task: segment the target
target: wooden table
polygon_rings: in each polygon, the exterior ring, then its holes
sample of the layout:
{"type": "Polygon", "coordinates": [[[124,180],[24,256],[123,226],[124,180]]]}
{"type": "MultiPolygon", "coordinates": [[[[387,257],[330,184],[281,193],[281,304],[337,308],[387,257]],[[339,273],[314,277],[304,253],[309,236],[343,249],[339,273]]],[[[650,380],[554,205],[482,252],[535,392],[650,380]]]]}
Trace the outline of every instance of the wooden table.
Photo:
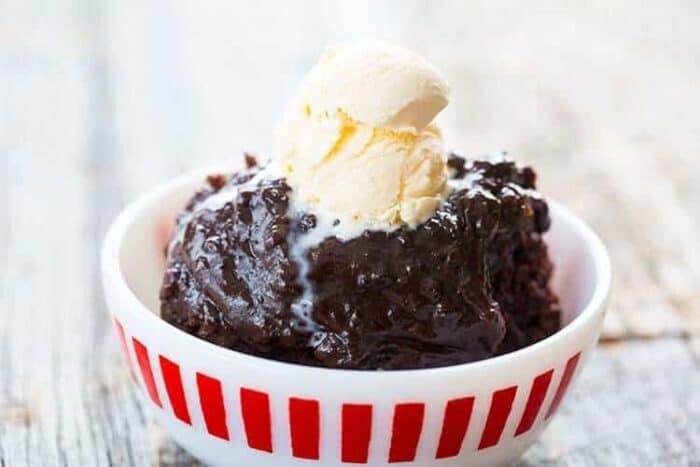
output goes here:
{"type": "Polygon", "coordinates": [[[593,7],[584,2],[559,2],[549,7],[538,2],[374,1],[352,2],[213,2],[110,0],[66,0],[43,2],[9,1],[0,7],[0,465],[175,465],[195,462],[151,423],[128,379],[109,323],[98,278],[98,248],[109,222],[126,202],[157,183],[196,166],[231,161],[244,148],[270,154],[272,128],[299,80],[325,44],[368,35],[390,39],[422,52],[444,70],[453,85],[453,101],[441,121],[451,145],[471,155],[504,148],[539,169],[541,190],[567,204],[601,232],[614,262],[614,297],[600,349],[585,370],[565,406],[539,443],[526,453],[522,465],[700,465],[700,234],[700,187],[700,3],[690,0],[641,2],[607,1],[593,7]]]}

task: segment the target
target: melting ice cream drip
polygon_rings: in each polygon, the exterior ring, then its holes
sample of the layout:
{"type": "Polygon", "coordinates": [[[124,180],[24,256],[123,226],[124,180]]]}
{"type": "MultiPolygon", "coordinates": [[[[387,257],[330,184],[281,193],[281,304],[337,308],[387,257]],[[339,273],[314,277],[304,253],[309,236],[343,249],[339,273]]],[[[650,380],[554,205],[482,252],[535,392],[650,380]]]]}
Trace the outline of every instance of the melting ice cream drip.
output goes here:
{"type": "Polygon", "coordinates": [[[289,234],[290,255],[298,266],[302,295],[291,307],[304,326],[313,325],[313,286],[307,277],[310,268],[307,257],[308,250],[330,237],[347,240],[357,237],[365,230],[392,231],[404,225],[416,225],[430,217],[447,194],[446,156],[440,131],[431,121],[447,105],[448,85],[440,73],[420,56],[398,47],[375,43],[342,45],[328,49],[305,79],[286,119],[278,130],[276,161],[291,188],[288,216],[294,220],[301,213],[312,213],[316,219],[315,227],[308,232],[289,234]]]}

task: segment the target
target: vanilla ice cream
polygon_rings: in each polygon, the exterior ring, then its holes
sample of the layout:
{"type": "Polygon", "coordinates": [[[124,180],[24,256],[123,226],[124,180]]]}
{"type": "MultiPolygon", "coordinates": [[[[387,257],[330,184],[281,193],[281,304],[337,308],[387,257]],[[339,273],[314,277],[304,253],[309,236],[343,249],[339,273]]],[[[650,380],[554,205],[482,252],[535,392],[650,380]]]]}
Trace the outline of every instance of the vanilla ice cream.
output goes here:
{"type": "Polygon", "coordinates": [[[449,89],[445,79],[434,67],[420,56],[401,48],[384,44],[353,44],[329,48],[305,79],[290,111],[278,131],[276,161],[298,199],[303,203],[324,211],[344,223],[363,228],[390,230],[404,224],[415,225],[430,217],[446,194],[446,156],[440,131],[432,122],[438,113],[447,106],[449,89]]]}

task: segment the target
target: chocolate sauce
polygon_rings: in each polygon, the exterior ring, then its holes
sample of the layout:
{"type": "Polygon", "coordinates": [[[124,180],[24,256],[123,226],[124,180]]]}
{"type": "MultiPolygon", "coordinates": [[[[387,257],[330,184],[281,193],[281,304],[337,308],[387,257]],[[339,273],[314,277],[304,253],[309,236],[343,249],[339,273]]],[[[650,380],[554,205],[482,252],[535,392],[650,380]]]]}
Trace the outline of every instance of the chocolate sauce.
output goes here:
{"type": "Polygon", "coordinates": [[[467,161],[455,155],[450,157],[453,191],[431,218],[414,228],[405,227],[389,232],[371,230],[346,241],[332,236],[298,252],[298,247],[318,227],[314,214],[290,212],[291,189],[283,179],[261,179],[251,186],[252,173],[209,177],[210,187],[196,194],[177,221],[179,233],[168,250],[167,267],[160,295],[162,318],[184,331],[219,345],[269,359],[326,367],[361,369],[402,369],[436,367],[476,361],[522,348],[554,333],[560,327],[560,307],[548,285],[553,270],[542,235],[550,226],[547,203],[535,193],[535,174],[530,168],[519,168],[511,161],[467,161]],[[231,199],[212,208],[203,207],[211,196],[229,188],[231,199]]]}

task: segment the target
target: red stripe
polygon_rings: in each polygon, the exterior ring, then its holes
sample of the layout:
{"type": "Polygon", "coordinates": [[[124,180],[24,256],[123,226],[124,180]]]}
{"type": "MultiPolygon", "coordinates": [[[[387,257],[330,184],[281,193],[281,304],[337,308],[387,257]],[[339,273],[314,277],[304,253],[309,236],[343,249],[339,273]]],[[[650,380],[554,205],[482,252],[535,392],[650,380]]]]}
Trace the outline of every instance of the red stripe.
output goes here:
{"type": "Polygon", "coordinates": [[[415,458],[424,420],[425,407],[423,403],[405,403],[395,405],[393,420],[391,444],[389,455],[389,463],[413,461],[415,458]]]}
{"type": "Polygon", "coordinates": [[[198,389],[200,405],[208,433],[212,435],[225,440],[229,440],[229,433],[226,418],[226,410],[223,398],[222,385],[219,380],[200,373],[196,373],[196,380],[198,389]]]}
{"type": "Polygon", "coordinates": [[[241,387],[240,392],[242,416],[248,444],[250,448],[272,453],[273,451],[272,445],[271,418],[269,397],[267,393],[257,391],[241,387]]]}
{"type": "Polygon", "coordinates": [[[372,405],[356,404],[344,404],[342,408],[342,451],[341,458],[342,462],[355,463],[367,463],[371,436],[372,414],[373,409],[372,405]]]}
{"type": "Polygon", "coordinates": [[[498,444],[512,408],[513,403],[517,390],[517,386],[513,386],[493,392],[491,403],[485,427],[479,444],[478,449],[484,449],[498,444]]]}
{"type": "Polygon", "coordinates": [[[191,420],[184,391],[180,369],[178,365],[160,354],[159,361],[161,371],[170,403],[176,417],[185,423],[191,425],[191,420]]]}
{"type": "Polygon", "coordinates": [[[290,424],[292,452],[293,456],[298,458],[319,460],[320,429],[320,409],[318,400],[312,400],[296,398],[289,398],[289,418],[290,424]]]}
{"type": "Polygon", "coordinates": [[[553,400],[546,415],[545,419],[548,419],[558,408],[563,398],[570,383],[578,363],[580,356],[580,352],[579,352],[568,360],[563,375],[556,392],[553,400]]]}
{"type": "Polygon", "coordinates": [[[552,379],[553,369],[541,374],[534,379],[532,384],[524,412],[515,433],[516,437],[530,430],[539,412],[545,398],[552,379]]]}
{"type": "Polygon", "coordinates": [[[144,383],[147,389],[148,394],[153,402],[160,407],[162,407],[162,405],[155,383],[147,348],[140,341],[135,338],[132,338],[133,343],[136,356],[143,378],[144,383]]]}
{"type": "Polygon", "coordinates": [[[461,450],[467,431],[473,409],[474,397],[466,397],[448,401],[445,408],[442,430],[436,455],[436,458],[439,459],[457,456],[461,450]]]}

